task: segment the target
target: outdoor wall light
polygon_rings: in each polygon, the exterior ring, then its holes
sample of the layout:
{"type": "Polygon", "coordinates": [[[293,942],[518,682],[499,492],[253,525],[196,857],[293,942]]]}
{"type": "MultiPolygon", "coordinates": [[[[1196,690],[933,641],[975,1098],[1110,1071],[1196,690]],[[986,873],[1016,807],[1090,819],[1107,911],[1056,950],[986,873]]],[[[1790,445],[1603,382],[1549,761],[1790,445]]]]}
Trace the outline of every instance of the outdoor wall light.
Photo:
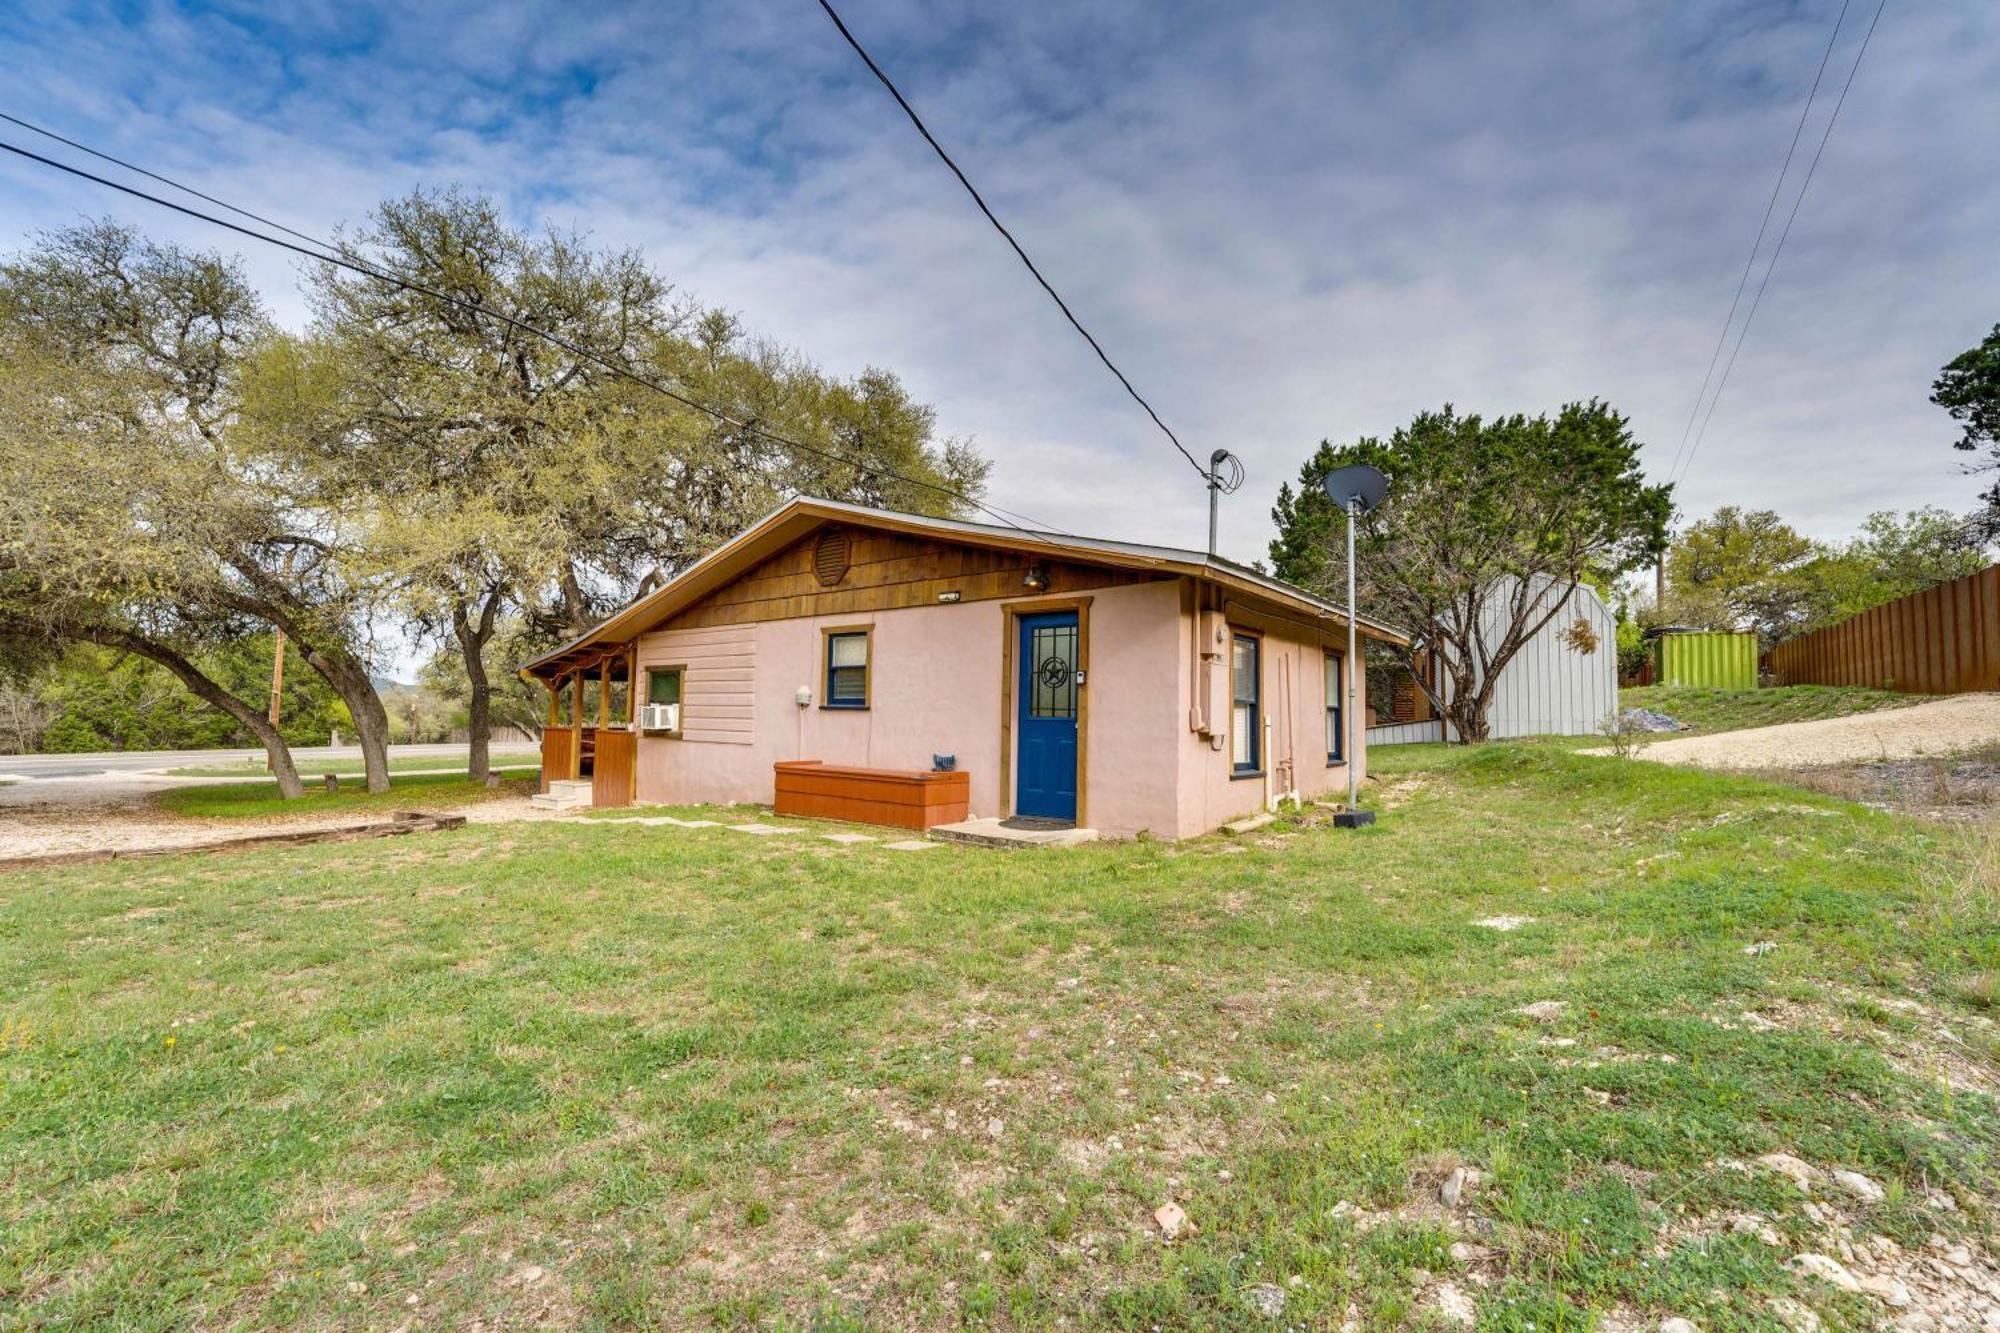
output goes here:
{"type": "Polygon", "coordinates": [[[944,604],[955,604],[961,601],[961,592],[956,590],[941,591],[937,596],[937,602],[944,604]]]}
{"type": "Polygon", "coordinates": [[[1044,569],[1037,565],[1029,568],[1024,574],[1023,583],[1026,588],[1033,590],[1040,590],[1046,588],[1048,584],[1048,577],[1044,569]]]}
{"type": "Polygon", "coordinates": [[[795,693],[795,701],[798,707],[802,709],[809,707],[812,701],[813,693],[809,686],[800,686],[795,693]]]}

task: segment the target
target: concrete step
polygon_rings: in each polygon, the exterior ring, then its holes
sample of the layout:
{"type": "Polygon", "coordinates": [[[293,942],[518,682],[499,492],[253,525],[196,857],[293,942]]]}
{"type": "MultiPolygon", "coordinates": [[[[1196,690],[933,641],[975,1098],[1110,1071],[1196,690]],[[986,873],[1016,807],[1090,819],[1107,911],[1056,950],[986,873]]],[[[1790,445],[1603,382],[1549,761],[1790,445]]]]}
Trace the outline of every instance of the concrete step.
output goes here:
{"type": "Polygon", "coordinates": [[[935,826],[929,830],[930,837],[936,840],[996,848],[1066,847],[1098,840],[1099,834],[1095,829],[1068,827],[1011,828],[997,818],[975,819],[935,826]]]}
{"type": "Polygon", "coordinates": [[[548,795],[581,797],[586,800],[591,798],[593,790],[593,779],[553,780],[548,784],[548,795]]]}
{"type": "Polygon", "coordinates": [[[576,811],[590,808],[592,803],[587,793],[581,795],[571,792],[559,793],[552,791],[548,793],[538,793],[530,796],[530,803],[532,808],[562,812],[576,811]]]}

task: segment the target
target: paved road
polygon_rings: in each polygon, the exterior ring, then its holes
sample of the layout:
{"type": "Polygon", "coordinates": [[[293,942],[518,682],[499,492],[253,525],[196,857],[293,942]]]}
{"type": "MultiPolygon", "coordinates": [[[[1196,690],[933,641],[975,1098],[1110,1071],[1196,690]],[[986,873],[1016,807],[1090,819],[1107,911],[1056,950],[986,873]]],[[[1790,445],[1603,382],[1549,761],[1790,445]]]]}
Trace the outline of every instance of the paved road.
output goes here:
{"type": "MultiPolygon", "coordinates": [[[[133,773],[247,761],[262,762],[264,754],[262,748],[186,751],[112,752],[84,754],[0,755],[0,777],[43,779],[87,777],[112,773],[133,773]]],[[[361,760],[361,752],[358,746],[295,747],[291,752],[301,773],[311,773],[313,763],[329,760],[361,760]]],[[[467,752],[463,744],[397,745],[389,747],[390,758],[427,758],[463,762],[467,752]]],[[[493,746],[494,757],[536,754],[534,746],[515,742],[493,746]]]]}

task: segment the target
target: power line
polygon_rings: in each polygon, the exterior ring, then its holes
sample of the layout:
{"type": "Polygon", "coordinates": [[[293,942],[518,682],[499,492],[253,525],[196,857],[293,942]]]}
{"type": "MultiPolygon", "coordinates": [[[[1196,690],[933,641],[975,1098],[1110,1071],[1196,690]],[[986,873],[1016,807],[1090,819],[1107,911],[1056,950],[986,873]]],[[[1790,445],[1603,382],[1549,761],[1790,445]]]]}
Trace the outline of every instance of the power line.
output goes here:
{"type": "Polygon", "coordinates": [[[1740,302],[1782,190],[1782,185],[1788,173],[1851,0],[1843,1],[1820,62],[1762,219],[1713,351],[1667,476],[1671,479],[1679,468],[1714,374],[1740,302]]]}
{"type": "Polygon", "coordinates": [[[39,125],[0,110],[0,119],[74,149],[142,176],[251,220],[325,249],[346,253],[344,248],[261,215],[239,207],[133,163],[96,149],[39,125]]]}
{"type": "Polygon", "coordinates": [[[954,498],[1027,535],[1046,540],[1048,534],[1069,535],[1058,529],[1026,526],[1015,519],[1035,520],[991,505],[956,488],[923,479],[790,438],[699,401],[570,340],[492,308],[450,294],[365,263],[344,248],[261,217],[152,172],[131,165],[1,112],[6,120],[142,174],[242,216],[255,218],[310,243],[301,245],[201,211],[1,140],[0,149],[80,178],[302,256],[335,266],[506,324],[708,416],[726,426],[794,450],[954,498]]]}
{"type": "Polygon", "coordinates": [[[1206,479],[1207,471],[1113,361],[1049,281],[1045,277],[1009,229],[1000,220],[968,177],[937,139],[891,79],[853,35],[828,0],[818,2],[848,44],[903,111],[925,141],[958,180],[990,224],[998,232],[1072,326],[1089,345],[1099,359],[1189,464],[1206,479]]]}
{"type": "Polygon", "coordinates": [[[1878,0],[1878,4],[1822,135],[1777,242],[1752,304],[1747,313],[1692,445],[1681,473],[1682,478],[1691,467],[1761,302],[1843,106],[1886,4],[1886,0],[1878,0]]]}

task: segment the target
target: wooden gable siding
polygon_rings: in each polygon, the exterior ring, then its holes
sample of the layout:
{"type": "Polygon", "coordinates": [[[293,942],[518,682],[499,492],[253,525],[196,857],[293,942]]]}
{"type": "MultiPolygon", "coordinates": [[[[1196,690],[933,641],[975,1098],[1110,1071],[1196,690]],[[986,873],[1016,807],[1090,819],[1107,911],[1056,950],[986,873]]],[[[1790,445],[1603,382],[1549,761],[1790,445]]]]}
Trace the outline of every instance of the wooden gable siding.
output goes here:
{"type": "Polygon", "coordinates": [[[957,591],[961,602],[1039,596],[1151,581],[1166,576],[1147,571],[1122,570],[1046,558],[1032,549],[998,550],[866,529],[845,529],[851,541],[848,569],[833,587],[823,585],[814,563],[822,533],[805,537],[670,619],[662,629],[716,627],[816,616],[861,613],[936,604],[941,594],[957,591]],[[1047,573],[1047,587],[1027,588],[1022,579],[1035,566],[1047,573]]]}

